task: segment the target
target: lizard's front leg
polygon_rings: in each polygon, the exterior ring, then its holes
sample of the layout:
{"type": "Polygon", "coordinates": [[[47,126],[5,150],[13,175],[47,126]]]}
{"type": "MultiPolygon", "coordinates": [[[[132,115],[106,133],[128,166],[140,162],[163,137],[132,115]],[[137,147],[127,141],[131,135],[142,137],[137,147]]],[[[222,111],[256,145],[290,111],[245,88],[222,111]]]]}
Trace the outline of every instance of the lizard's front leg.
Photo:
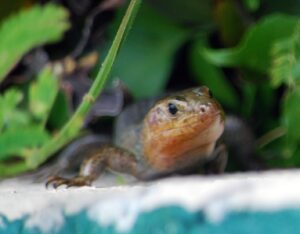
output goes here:
{"type": "Polygon", "coordinates": [[[139,178],[143,171],[141,168],[134,155],[128,151],[114,146],[107,145],[100,147],[98,151],[84,160],[80,168],[80,171],[78,175],[72,178],[65,178],[58,176],[52,176],[47,179],[46,187],[51,185],[55,188],[62,185],[66,185],[67,187],[76,186],[90,186],[94,180],[98,178],[102,172],[106,169],[110,169],[118,172],[130,174],[138,178],[139,178]]]}

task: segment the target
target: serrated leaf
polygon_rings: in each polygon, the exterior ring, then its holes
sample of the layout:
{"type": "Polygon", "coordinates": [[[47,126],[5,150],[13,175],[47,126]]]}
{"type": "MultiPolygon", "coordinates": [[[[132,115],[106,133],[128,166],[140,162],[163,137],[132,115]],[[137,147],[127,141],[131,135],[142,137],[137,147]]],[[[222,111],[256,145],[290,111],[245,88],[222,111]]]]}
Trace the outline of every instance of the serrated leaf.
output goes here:
{"type": "Polygon", "coordinates": [[[203,50],[203,54],[209,62],[218,66],[229,67],[237,66],[246,68],[263,73],[267,73],[271,64],[271,48],[274,43],[279,40],[287,37],[293,34],[295,28],[298,22],[298,18],[293,16],[278,14],[274,14],[265,17],[252,27],[246,32],[238,46],[230,49],[221,49],[217,50],[213,49],[209,49],[203,50]]]}
{"type": "Polygon", "coordinates": [[[58,81],[57,77],[53,74],[50,68],[45,68],[39,75],[36,82],[32,83],[29,90],[29,104],[30,110],[34,117],[38,120],[44,124],[49,114],[55,100],[58,90],[58,81]]]}
{"type": "Polygon", "coordinates": [[[28,113],[24,110],[22,110],[18,108],[17,107],[23,99],[23,95],[20,91],[13,88],[12,89],[8,89],[1,97],[0,95],[0,132],[4,127],[6,128],[16,126],[20,126],[28,124],[30,120],[30,117],[28,113]]]}
{"type": "Polygon", "coordinates": [[[9,89],[4,93],[3,98],[0,99],[2,104],[6,106],[6,108],[8,108],[12,109],[16,107],[22,100],[23,98],[23,94],[19,90],[12,88],[10,89],[9,89]]]}
{"type": "Polygon", "coordinates": [[[4,123],[3,127],[7,128],[14,127],[21,127],[29,124],[31,120],[30,114],[24,110],[18,109],[14,109],[9,112],[3,112],[4,119],[4,123]]]}
{"type": "Polygon", "coordinates": [[[283,83],[290,85],[292,84],[299,83],[300,79],[300,20],[294,32],[291,36],[278,41],[273,45],[272,50],[272,65],[270,69],[271,81],[273,86],[277,87],[283,83]]]}
{"type": "Polygon", "coordinates": [[[11,128],[4,132],[0,136],[0,160],[4,160],[10,157],[15,156],[22,156],[27,149],[29,149],[41,146],[43,144],[50,138],[47,132],[43,129],[39,127],[33,126],[29,126],[21,129],[19,128],[11,128]]]}
{"type": "Polygon", "coordinates": [[[12,16],[3,23],[0,27],[0,82],[10,70],[21,58],[24,54],[34,47],[59,40],[62,36],[64,32],[69,26],[67,19],[67,11],[62,8],[52,4],[48,4],[44,6],[37,6],[33,7],[28,10],[22,11],[19,14],[12,16]]]}

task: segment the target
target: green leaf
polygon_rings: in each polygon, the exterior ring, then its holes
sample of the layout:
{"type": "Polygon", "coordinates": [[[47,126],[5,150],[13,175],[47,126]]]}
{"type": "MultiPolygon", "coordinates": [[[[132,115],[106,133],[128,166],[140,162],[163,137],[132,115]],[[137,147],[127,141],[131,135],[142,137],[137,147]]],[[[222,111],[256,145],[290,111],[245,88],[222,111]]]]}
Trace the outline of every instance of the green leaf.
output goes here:
{"type": "Polygon", "coordinates": [[[20,127],[29,123],[30,121],[30,117],[28,112],[16,107],[19,105],[23,98],[23,96],[21,92],[13,88],[11,88],[6,91],[3,96],[0,96],[0,132],[3,128],[16,127],[20,127]]]}
{"type": "Polygon", "coordinates": [[[47,126],[49,125],[50,127],[55,129],[59,129],[67,122],[71,115],[71,111],[66,97],[64,93],[62,92],[58,92],[56,99],[53,105],[53,107],[49,116],[48,123],[47,121],[47,126]]]}
{"type": "Polygon", "coordinates": [[[176,51],[186,38],[187,33],[156,12],[148,6],[145,3],[137,16],[135,26],[132,30],[122,48],[112,71],[112,77],[117,77],[124,81],[134,96],[139,98],[142,97],[147,97],[155,95],[162,91],[166,83],[172,67],[174,59],[174,55],[176,51]]]}
{"type": "Polygon", "coordinates": [[[190,61],[192,71],[194,74],[197,81],[202,85],[207,85],[211,89],[214,96],[223,104],[228,107],[233,108],[237,108],[239,103],[238,101],[238,97],[235,91],[221,70],[206,61],[201,52],[206,45],[205,41],[203,39],[199,39],[191,48],[190,57],[191,63],[190,61]]]}
{"type": "Polygon", "coordinates": [[[257,88],[253,83],[249,82],[246,81],[242,86],[243,100],[243,104],[241,107],[240,113],[242,113],[242,115],[246,117],[250,117],[253,112],[253,110],[255,106],[255,98],[257,90],[257,88]]]}
{"type": "Polygon", "coordinates": [[[224,46],[226,47],[230,47],[236,45],[239,41],[245,30],[246,26],[245,22],[242,18],[242,16],[238,10],[234,1],[230,0],[221,0],[223,1],[219,1],[214,4],[214,20],[217,25],[219,39],[224,46]]]}
{"type": "Polygon", "coordinates": [[[39,127],[33,126],[28,126],[21,129],[19,128],[12,128],[0,134],[0,160],[4,160],[14,156],[23,156],[26,150],[34,148],[40,146],[46,142],[49,138],[47,132],[39,127]]]}
{"type": "Polygon", "coordinates": [[[263,150],[261,154],[269,168],[291,168],[299,167],[300,165],[300,151],[297,146],[296,144],[287,144],[286,137],[283,137],[276,140],[270,144],[267,148],[263,150]]]}
{"type": "Polygon", "coordinates": [[[243,1],[247,8],[251,11],[256,11],[259,7],[261,3],[261,1],[259,0],[243,0],[243,1]]]}
{"type": "Polygon", "coordinates": [[[4,94],[2,99],[1,97],[1,104],[5,105],[7,109],[11,109],[16,108],[18,104],[22,101],[23,97],[23,95],[19,90],[12,88],[10,89],[8,89],[4,94]]]}
{"type": "Polygon", "coordinates": [[[24,54],[33,48],[43,44],[53,42],[58,40],[62,37],[63,33],[69,26],[67,19],[68,14],[63,8],[50,4],[49,4],[42,7],[38,6],[33,7],[26,11],[22,11],[18,14],[11,17],[5,21],[0,27],[0,81],[2,81],[5,76],[21,58],[24,54]]]}
{"type": "Polygon", "coordinates": [[[293,33],[298,21],[297,17],[279,14],[276,14],[267,16],[248,30],[237,47],[226,49],[221,49],[217,50],[213,49],[207,49],[202,52],[208,61],[218,66],[229,67],[237,66],[252,69],[258,72],[267,73],[271,64],[271,48],[274,43],[279,40],[289,36],[293,33]]]}
{"type": "Polygon", "coordinates": [[[300,1],[298,0],[288,0],[282,1],[284,0],[265,0],[263,1],[261,0],[261,4],[262,6],[260,9],[260,15],[267,15],[276,12],[292,15],[299,16],[300,1]]]}
{"type": "Polygon", "coordinates": [[[278,41],[273,45],[272,50],[272,65],[270,69],[271,80],[273,86],[277,87],[283,83],[291,86],[297,83],[299,84],[300,78],[300,21],[295,28],[294,32],[291,36],[278,41]]]}
{"type": "Polygon", "coordinates": [[[195,27],[195,25],[199,26],[200,25],[206,27],[213,24],[213,14],[212,16],[213,5],[210,1],[188,0],[189,1],[175,0],[153,0],[149,1],[152,6],[164,15],[173,20],[187,27],[195,27]]]}
{"type": "Polygon", "coordinates": [[[44,124],[49,114],[55,100],[58,90],[58,79],[53,73],[50,68],[46,68],[42,71],[41,71],[38,77],[36,82],[32,83],[29,90],[29,104],[30,110],[34,117],[38,120],[44,124]]]}
{"type": "Polygon", "coordinates": [[[283,108],[282,121],[283,125],[287,128],[287,136],[288,141],[293,142],[300,142],[300,130],[299,132],[300,126],[300,120],[299,122],[300,114],[300,109],[299,105],[300,95],[300,87],[296,87],[295,89],[289,91],[286,96],[283,103],[283,108]]]}

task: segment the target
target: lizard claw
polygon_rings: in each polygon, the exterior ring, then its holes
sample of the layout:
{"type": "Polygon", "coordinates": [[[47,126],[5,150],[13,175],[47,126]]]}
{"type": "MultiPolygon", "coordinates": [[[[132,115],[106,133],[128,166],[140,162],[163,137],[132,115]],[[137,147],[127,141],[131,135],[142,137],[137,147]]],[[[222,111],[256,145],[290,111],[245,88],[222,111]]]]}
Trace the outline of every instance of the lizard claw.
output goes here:
{"type": "Polygon", "coordinates": [[[53,176],[49,177],[45,185],[47,189],[49,185],[52,185],[55,189],[62,185],[66,185],[67,189],[69,187],[73,187],[90,186],[92,182],[92,181],[89,177],[79,176],[75,177],[70,179],[57,176],[53,176]]]}

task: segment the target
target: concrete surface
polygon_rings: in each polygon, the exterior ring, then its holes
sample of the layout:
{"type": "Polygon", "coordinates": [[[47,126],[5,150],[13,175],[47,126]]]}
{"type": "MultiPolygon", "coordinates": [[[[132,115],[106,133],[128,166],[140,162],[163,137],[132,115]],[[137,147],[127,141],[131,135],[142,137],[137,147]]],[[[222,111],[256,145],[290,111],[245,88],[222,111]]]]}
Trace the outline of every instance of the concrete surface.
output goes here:
{"type": "Polygon", "coordinates": [[[125,179],[130,184],[116,185],[119,180],[111,176],[102,177],[93,187],[72,188],[46,189],[43,183],[33,183],[28,180],[20,179],[10,179],[0,182],[0,228],[15,220],[24,219],[24,228],[39,230],[43,233],[55,233],[51,230],[58,230],[65,222],[64,216],[76,214],[82,211],[86,212],[89,218],[100,226],[113,226],[116,230],[124,233],[132,228],[140,214],[162,207],[173,205],[179,206],[190,212],[203,211],[204,216],[212,223],[221,223],[227,213],[244,210],[271,212],[286,209],[300,209],[300,170],[292,171],[272,171],[261,173],[248,173],[206,177],[202,176],[182,177],[174,177],[147,183],[140,183],[129,177],[125,179]]]}

